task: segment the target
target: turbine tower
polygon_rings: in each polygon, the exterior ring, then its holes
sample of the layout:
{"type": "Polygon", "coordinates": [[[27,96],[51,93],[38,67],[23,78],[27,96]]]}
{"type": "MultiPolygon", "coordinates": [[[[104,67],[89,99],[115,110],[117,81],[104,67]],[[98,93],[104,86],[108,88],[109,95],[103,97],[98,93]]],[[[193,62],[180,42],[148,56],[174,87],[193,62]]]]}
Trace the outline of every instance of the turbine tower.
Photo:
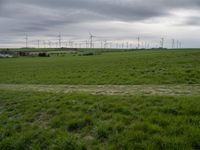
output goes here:
{"type": "Polygon", "coordinates": [[[39,49],[40,47],[40,40],[37,41],[38,47],[39,49]]]}
{"type": "Polygon", "coordinates": [[[48,44],[49,44],[49,48],[51,48],[51,41],[49,41],[48,44]]]}
{"type": "Polygon", "coordinates": [[[175,41],[176,40],[172,39],[172,49],[176,48],[175,47],[175,41]]]}
{"type": "Polygon", "coordinates": [[[61,48],[62,44],[61,39],[62,41],[62,39],[60,32],[58,36],[59,40],[58,38],[59,48],[61,48]]]}
{"type": "Polygon", "coordinates": [[[137,37],[138,44],[137,45],[137,49],[140,49],[140,36],[137,37]]]}
{"type": "Polygon", "coordinates": [[[182,48],[182,42],[179,42],[179,48],[182,48]]]}
{"type": "Polygon", "coordinates": [[[104,49],[108,48],[107,47],[107,40],[104,40],[104,49]]]}
{"type": "Polygon", "coordinates": [[[26,43],[26,48],[28,48],[28,37],[27,33],[25,37],[26,43]]]}
{"type": "Polygon", "coordinates": [[[86,39],[85,44],[85,48],[88,48],[88,41],[86,39]]]}
{"type": "Polygon", "coordinates": [[[164,46],[164,38],[161,38],[161,47],[163,50],[164,46]]]}
{"type": "Polygon", "coordinates": [[[177,43],[177,50],[179,47],[179,41],[178,39],[176,45],[177,43]]]}
{"type": "Polygon", "coordinates": [[[95,36],[90,33],[89,32],[90,38],[89,36],[90,42],[90,48],[93,48],[93,39],[95,36]]]}
{"type": "Polygon", "coordinates": [[[103,47],[103,41],[101,41],[101,50],[103,47]]]}

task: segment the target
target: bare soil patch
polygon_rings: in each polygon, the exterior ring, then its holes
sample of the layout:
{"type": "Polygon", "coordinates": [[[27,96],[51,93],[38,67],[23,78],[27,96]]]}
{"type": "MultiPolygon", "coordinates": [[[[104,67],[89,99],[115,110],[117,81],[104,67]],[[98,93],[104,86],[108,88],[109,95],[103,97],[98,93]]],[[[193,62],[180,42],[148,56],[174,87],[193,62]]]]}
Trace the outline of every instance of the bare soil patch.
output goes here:
{"type": "Polygon", "coordinates": [[[26,91],[50,92],[57,93],[61,92],[64,93],[73,93],[75,92],[80,93],[84,93],[98,95],[150,95],[171,96],[191,96],[200,95],[200,85],[45,85],[15,84],[0,84],[0,89],[5,90],[26,91]]]}

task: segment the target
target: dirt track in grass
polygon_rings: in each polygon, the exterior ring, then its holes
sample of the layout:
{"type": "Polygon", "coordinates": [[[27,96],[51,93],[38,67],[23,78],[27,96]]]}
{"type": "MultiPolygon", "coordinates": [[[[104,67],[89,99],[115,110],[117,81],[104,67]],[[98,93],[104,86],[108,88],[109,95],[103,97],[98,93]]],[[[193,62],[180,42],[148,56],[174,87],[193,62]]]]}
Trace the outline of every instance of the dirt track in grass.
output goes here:
{"type": "Polygon", "coordinates": [[[33,85],[27,84],[29,85],[23,84],[0,84],[0,90],[5,90],[26,91],[43,92],[47,92],[60,93],[58,92],[67,93],[74,93],[72,92],[100,95],[148,95],[169,96],[193,96],[200,95],[200,85],[33,85]]]}

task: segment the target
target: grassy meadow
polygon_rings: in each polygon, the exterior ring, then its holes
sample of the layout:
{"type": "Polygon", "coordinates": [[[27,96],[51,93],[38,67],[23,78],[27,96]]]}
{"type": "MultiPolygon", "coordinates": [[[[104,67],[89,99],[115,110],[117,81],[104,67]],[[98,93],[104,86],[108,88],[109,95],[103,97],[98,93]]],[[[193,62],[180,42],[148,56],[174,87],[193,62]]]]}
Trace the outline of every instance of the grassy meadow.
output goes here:
{"type": "Polygon", "coordinates": [[[51,149],[82,150],[86,149],[97,150],[109,149],[113,150],[142,149],[147,149],[151,150],[160,149],[164,150],[167,149],[171,150],[184,149],[190,150],[195,149],[199,149],[200,143],[200,130],[199,125],[200,117],[200,104],[199,97],[165,97],[143,96],[101,96],[73,93],[75,94],[63,94],[45,93],[0,91],[0,140],[0,150],[28,150],[51,149]]]}
{"type": "Polygon", "coordinates": [[[200,51],[196,50],[148,50],[144,51],[122,52],[109,52],[91,56],[82,56],[68,53],[64,56],[54,56],[42,58],[36,57],[22,57],[7,59],[0,59],[0,150],[200,150],[200,92],[199,88],[200,82],[200,51]],[[123,93],[132,86],[138,85],[140,92],[134,89],[135,93],[131,94],[115,95],[103,93],[103,86],[99,90],[100,94],[91,94],[84,92],[84,87],[91,85],[89,88],[101,85],[105,86],[105,90],[111,87],[118,90],[123,87],[123,93]],[[182,95],[167,95],[173,88],[170,89],[170,85],[177,87],[180,92],[181,86],[189,88],[196,95],[188,94],[183,90],[182,95]],[[152,91],[151,87],[161,87],[169,84],[169,88],[155,89],[166,95],[156,95],[154,91],[149,94],[142,94],[143,85],[148,91],[152,91]],[[73,92],[69,93],[65,93],[61,90],[68,86],[75,85],[70,87],[73,92]],[[60,87],[60,91],[54,91],[54,86],[58,88],[60,87]],[[34,89],[34,87],[40,87],[44,90],[34,89]],[[79,85],[82,89],[76,91],[79,85]],[[45,88],[50,89],[45,92],[45,88]],[[166,92],[162,90],[170,90],[166,92]]]}
{"type": "Polygon", "coordinates": [[[107,84],[124,85],[147,84],[195,84],[200,83],[200,51],[185,50],[181,51],[152,51],[111,53],[105,53],[101,55],[91,56],[75,56],[72,54],[66,54],[68,55],[63,57],[37,58],[26,58],[0,59],[0,83],[13,83],[18,84],[22,83],[33,84],[92,84],[96,85],[98,84],[102,85],[107,84]]]}

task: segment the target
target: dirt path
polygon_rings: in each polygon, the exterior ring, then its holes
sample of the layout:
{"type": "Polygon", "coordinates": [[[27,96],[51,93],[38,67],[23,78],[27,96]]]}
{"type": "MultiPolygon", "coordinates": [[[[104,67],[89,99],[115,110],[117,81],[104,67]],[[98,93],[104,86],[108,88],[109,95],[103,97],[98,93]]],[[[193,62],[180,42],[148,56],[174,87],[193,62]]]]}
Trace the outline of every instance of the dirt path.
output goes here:
{"type": "Polygon", "coordinates": [[[200,85],[36,85],[16,84],[0,84],[0,89],[3,90],[27,91],[51,92],[60,93],[58,92],[69,93],[75,92],[82,93],[86,93],[98,95],[151,95],[172,96],[200,96],[200,85]]]}

